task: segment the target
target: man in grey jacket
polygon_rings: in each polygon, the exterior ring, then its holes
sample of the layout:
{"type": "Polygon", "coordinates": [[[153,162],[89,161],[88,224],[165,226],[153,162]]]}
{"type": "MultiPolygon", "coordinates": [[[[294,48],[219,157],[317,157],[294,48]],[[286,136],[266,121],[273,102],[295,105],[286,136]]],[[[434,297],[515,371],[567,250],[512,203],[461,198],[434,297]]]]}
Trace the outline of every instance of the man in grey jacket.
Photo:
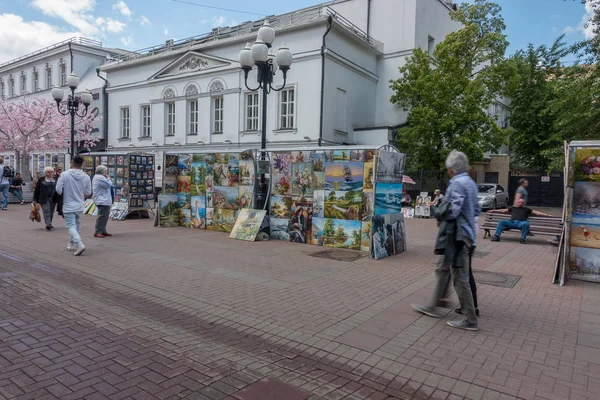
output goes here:
{"type": "Polygon", "coordinates": [[[451,278],[460,303],[461,314],[465,316],[464,320],[449,321],[448,325],[452,327],[472,331],[478,331],[477,318],[469,282],[469,249],[476,244],[476,238],[477,226],[475,220],[480,213],[477,196],[477,187],[467,173],[468,165],[468,160],[464,152],[452,151],[445,162],[451,179],[445,198],[447,211],[440,214],[438,226],[441,222],[441,214],[444,214],[445,223],[444,230],[438,238],[439,242],[443,236],[445,243],[436,243],[436,249],[444,250],[444,255],[440,255],[436,264],[436,288],[431,306],[425,306],[413,304],[413,308],[426,315],[434,317],[440,316],[436,311],[446,291],[448,280],[451,278]],[[448,229],[453,227],[453,231],[448,229]]]}
{"type": "Polygon", "coordinates": [[[74,255],[78,256],[82,254],[86,248],[81,239],[80,235],[81,221],[84,209],[85,198],[91,196],[91,181],[89,176],[82,170],[84,159],[76,155],[71,162],[71,168],[60,175],[56,187],[56,192],[63,196],[63,212],[65,223],[70,235],[70,241],[67,247],[69,251],[75,250],[74,255]]]}

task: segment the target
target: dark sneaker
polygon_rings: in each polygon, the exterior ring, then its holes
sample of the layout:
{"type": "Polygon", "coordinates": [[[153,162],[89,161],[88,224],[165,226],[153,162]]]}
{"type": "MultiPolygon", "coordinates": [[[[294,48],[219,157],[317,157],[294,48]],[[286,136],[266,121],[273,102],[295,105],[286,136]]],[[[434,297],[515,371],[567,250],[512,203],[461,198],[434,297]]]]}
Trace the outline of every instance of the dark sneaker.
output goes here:
{"type": "Polygon", "coordinates": [[[520,243],[523,244],[527,243],[526,242],[526,240],[524,239],[520,239],[520,243]]]}
{"type": "Polygon", "coordinates": [[[411,304],[412,307],[417,311],[425,315],[436,318],[441,318],[441,316],[435,312],[435,309],[430,307],[425,306],[416,304],[411,304]]]}
{"type": "Polygon", "coordinates": [[[527,236],[532,236],[532,237],[536,235],[534,234],[530,232],[529,232],[527,236]]]}
{"type": "Polygon", "coordinates": [[[450,302],[447,300],[439,300],[437,304],[437,307],[444,308],[449,308],[450,306],[450,302]]]}
{"type": "Polygon", "coordinates": [[[500,240],[501,240],[499,236],[493,235],[490,240],[494,242],[500,242],[500,240]]]}
{"type": "Polygon", "coordinates": [[[52,228],[51,225],[47,225],[46,228],[49,232],[52,228]]]}
{"type": "Polygon", "coordinates": [[[107,232],[104,232],[102,235],[106,237],[109,237],[113,236],[113,235],[107,232]]]}
{"type": "Polygon", "coordinates": [[[466,330],[471,331],[478,331],[478,329],[477,325],[472,325],[468,324],[465,320],[459,320],[457,321],[448,321],[447,324],[452,327],[454,328],[466,330]]]}
{"type": "MultiPolygon", "coordinates": [[[[463,315],[462,310],[459,308],[458,308],[453,311],[458,314],[463,315]]],[[[475,313],[478,318],[479,316],[479,310],[477,309],[475,309],[475,313]]]]}

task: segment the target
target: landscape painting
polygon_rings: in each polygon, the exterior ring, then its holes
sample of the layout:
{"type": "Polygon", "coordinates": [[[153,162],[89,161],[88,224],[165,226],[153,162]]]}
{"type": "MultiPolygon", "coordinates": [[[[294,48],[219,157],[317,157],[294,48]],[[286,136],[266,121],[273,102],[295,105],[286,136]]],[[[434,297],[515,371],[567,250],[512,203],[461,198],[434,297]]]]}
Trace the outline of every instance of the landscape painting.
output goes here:
{"type": "Polygon", "coordinates": [[[585,181],[600,182],[600,148],[581,148],[576,150],[575,159],[573,163],[574,177],[575,182],[585,181]]]}
{"type": "Polygon", "coordinates": [[[206,212],[205,203],[205,196],[192,196],[190,201],[191,205],[191,209],[192,227],[196,229],[205,229],[206,212]]]}
{"type": "Polygon", "coordinates": [[[266,214],[266,210],[244,209],[240,211],[240,212],[229,236],[230,238],[248,241],[255,241],[257,235],[260,229],[261,224],[266,214]]]}
{"type": "Polygon", "coordinates": [[[179,208],[190,208],[190,195],[186,193],[177,193],[177,197],[178,205],[179,208]]]}
{"type": "Polygon", "coordinates": [[[177,179],[177,192],[180,193],[190,193],[190,185],[191,179],[190,181],[190,176],[178,176],[177,179]]]}
{"type": "Polygon", "coordinates": [[[313,186],[314,190],[324,190],[325,188],[325,172],[321,172],[313,171],[312,178],[313,176],[313,186]]]}
{"type": "Polygon", "coordinates": [[[289,219],[270,218],[270,239],[275,240],[290,241],[290,237],[288,229],[289,219]]]}
{"type": "Polygon", "coordinates": [[[204,162],[192,162],[191,164],[189,176],[190,178],[190,195],[195,196],[204,195],[206,191],[206,178],[207,164],[204,162]]]}
{"type": "Polygon", "coordinates": [[[324,217],[327,218],[354,220],[360,220],[362,215],[363,199],[362,191],[338,191],[333,190],[329,191],[326,191],[324,217]]]}
{"type": "Polygon", "coordinates": [[[291,168],[290,159],[291,155],[288,153],[274,153],[272,156],[272,174],[289,176],[291,173],[291,168]]]}
{"type": "Polygon", "coordinates": [[[178,156],[176,155],[166,155],[165,158],[164,173],[165,177],[169,176],[173,176],[174,177],[178,175],[178,156]]]}
{"type": "Polygon", "coordinates": [[[213,204],[214,208],[224,209],[228,209],[237,210],[239,207],[239,199],[238,197],[239,193],[237,187],[229,187],[215,186],[213,193],[213,204]]]}
{"type": "Polygon", "coordinates": [[[570,253],[570,258],[569,279],[579,279],[589,281],[600,282],[600,250],[596,249],[583,248],[579,247],[572,247],[570,253]]]}
{"type": "Polygon", "coordinates": [[[246,186],[250,186],[254,185],[255,176],[254,171],[254,162],[251,160],[243,160],[239,162],[239,173],[240,185],[246,186]]]}
{"type": "Polygon", "coordinates": [[[179,175],[182,176],[187,176],[189,173],[191,168],[192,156],[190,155],[179,155],[177,156],[178,162],[177,166],[178,164],[179,175]]]}
{"type": "Polygon", "coordinates": [[[189,209],[179,209],[179,225],[184,227],[191,228],[192,228],[191,210],[189,209]]]}
{"type": "Polygon", "coordinates": [[[573,191],[572,204],[572,212],[576,214],[583,214],[600,216],[600,182],[575,182],[573,191]]]}
{"type": "Polygon", "coordinates": [[[179,211],[178,200],[177,195],[158,195],[158,202],[159,226],[164,227],[174,227],[179,226],[179,211]]]}
{"type": "Polygon", "coordinates": [[[402,183],[385,183],[379,182],[376,183],[375,198],[375,215],[393,214],[402,212],[401,202],[402,198],[402,183]]]}
{"type": "Polygon", "coordinates": [[[270,214],[273,218],[277,218],[289,220],[291,216],[291,211],[292,201],[291,197],[273,196],[271,198],[271,214],[270,214]]]}
{"type": "Polygon", "coordinates": [[[361,251],[365,251],[369,253],[370,249],[372,223],[370,219],[367,221],[362,221],[361,224],[361,251]]]}
{"type": "Polygon", "coordinates": [[[164,177],[166,178],[163,181],[163,190],[164,194],[175,194],[177,191],[177,177],[175,176],[164,177]]]}
{"type": "Polygon", "coordinates": [[[312,238],[311,243],[330,247],[360,250],[361,246],[361,222],[326,218],[314,218],[313,223],[312,238]]]}
{"type": "Polygon", "coordinates": [[[212,224],[210,230],[225,232],[231,232],[235,223],[237,216],[238,211],[229,209],[218,209],[214,208],[212,224]]]}
{"type": "Polygon", "coordinates": [[[311,163],[296,163],[292,165],[292,196],[312,197],[313,186],[312,165],[311,163]]]}
{"type": "Polygon", "coordinates": [[[348,150],[335,150],[334,149],[332,158],[334,162],[345,161],[350,161],[350,151],[348,150]]]}
{"type": "Polygon", "coordinates": [[[379,152],[377,167],[377,174],[376,181],[381,182],[402,183],[402,179],[405,163],[405,155],[402,153],[383,151],[379,152]]]}

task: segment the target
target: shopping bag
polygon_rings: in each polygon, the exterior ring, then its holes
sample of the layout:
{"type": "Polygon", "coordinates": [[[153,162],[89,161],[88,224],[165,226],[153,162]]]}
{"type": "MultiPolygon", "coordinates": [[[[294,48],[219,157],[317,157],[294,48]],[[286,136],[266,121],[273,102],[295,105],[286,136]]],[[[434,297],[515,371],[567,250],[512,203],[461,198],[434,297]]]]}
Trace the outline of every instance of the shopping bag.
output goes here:
{"type": "Polygon", "coordinates": [[[32,222],[37,221],[37,222],[41,222],[41,218],[40,211],[41,207],[39,204],[31,202],[31,209],[30,213],[29,218],[32,222]]]}

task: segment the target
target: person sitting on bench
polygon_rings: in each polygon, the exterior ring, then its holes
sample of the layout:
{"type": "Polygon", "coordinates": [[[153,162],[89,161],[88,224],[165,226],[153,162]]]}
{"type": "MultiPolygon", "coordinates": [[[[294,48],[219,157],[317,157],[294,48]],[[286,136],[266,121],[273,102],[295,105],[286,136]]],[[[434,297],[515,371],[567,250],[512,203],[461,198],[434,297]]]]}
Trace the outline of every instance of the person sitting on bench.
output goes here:
{"type": "Polygon", "coordinates": [[[499,220],[495,234],[492,236],[491,241],[500,241],[501,234],[506,229],[514,229],[521,230],[521,236],[520,243],[524,244],[529,231],[530,225],[528,218],[530,215],[544,217],[551,217],[551,215],[535,211],[525,206],[525,201],[521,198],[517,200],[516,206],[510,207],[506,209],[498,210],[490,210],[489,213],[496,213],[511,214],[511,220],[499,220]]]}

